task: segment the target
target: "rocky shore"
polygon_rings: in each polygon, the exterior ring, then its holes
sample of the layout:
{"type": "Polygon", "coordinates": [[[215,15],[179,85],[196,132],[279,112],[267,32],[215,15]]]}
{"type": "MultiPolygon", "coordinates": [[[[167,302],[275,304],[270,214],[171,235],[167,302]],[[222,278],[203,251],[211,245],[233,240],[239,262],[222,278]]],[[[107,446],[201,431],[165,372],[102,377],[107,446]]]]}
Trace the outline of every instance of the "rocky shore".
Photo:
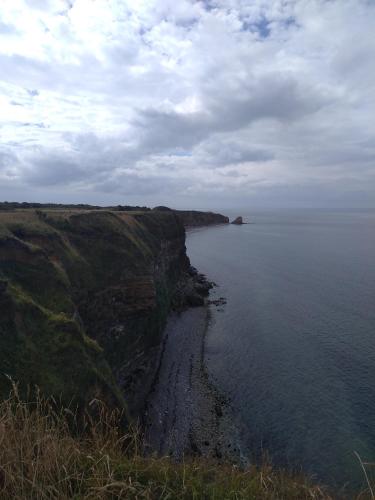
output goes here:
{"type": "Polygon", "coordinates": [[[180,461],[186,455],[197,455],[239,463],[243,461],[239,445],[239,431],[235,424],[230,405],[223,395],[219,392],[210,379],[205,364],[205,337],[210,319],[210,301],[206,301],[203,306],[193,308],[171,315],[168,321],[159,353],[159,363],[154,382],[147,401],[143,421],[145,446],[148,453],[156,453],[161,456],[169,455],[180,461]]]}

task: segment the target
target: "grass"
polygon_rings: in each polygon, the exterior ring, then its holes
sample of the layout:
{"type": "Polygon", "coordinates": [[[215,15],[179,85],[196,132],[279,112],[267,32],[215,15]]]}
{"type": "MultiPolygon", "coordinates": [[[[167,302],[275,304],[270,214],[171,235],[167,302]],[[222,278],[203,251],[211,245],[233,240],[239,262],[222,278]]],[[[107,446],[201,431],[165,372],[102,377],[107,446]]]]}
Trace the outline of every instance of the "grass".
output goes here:
{"type": "Polygon", "coordinates": [[[167,458],[144,457],[137,432],[133,430],[126,433],[122,431],[120,411],[108,411],[98,400],[93,400],[84,416],[79,417],[70,409],[62,407],[52,399],[45,399],[38,394],[32,402],[24,402],[18,394],[15,384],[8,399],[0,403],[0,499],[113,499],[117,498],[136,499],[330,499],[319,487],[309,485],[303,478],[293,477],[283,472],[277,472],[267,466],[242,470],[230,465],[221,465],[201,459],[192,459],[178,464],[167,458]]]}

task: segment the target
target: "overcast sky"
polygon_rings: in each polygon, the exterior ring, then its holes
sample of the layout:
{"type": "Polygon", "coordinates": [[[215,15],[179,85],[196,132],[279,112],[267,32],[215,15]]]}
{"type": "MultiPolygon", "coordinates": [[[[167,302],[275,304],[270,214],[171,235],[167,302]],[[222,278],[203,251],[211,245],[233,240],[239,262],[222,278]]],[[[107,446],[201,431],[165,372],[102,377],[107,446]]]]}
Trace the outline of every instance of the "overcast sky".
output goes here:
{"type": "Polygon", "coordinates": [[[98,204],[164,204],[180,207],[214,208],[272,206],[311,206],[358,207],[375,206],[375,0],[3,0],[0,7],[0,200],[87,202],[98,204]]]}

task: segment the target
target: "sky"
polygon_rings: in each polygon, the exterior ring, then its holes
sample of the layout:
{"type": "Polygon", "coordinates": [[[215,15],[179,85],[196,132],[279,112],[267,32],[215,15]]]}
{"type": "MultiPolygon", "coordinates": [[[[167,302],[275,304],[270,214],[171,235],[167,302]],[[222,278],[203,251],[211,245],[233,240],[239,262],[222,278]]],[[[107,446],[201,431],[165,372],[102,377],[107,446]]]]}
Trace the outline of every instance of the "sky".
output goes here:
{"type": "Polygon", "coordinates": [[[110,204],[166,205],[181,208],[278,207],[375,207],[375,0],[3,0],[0,4],[0,200],[110,204]]]}

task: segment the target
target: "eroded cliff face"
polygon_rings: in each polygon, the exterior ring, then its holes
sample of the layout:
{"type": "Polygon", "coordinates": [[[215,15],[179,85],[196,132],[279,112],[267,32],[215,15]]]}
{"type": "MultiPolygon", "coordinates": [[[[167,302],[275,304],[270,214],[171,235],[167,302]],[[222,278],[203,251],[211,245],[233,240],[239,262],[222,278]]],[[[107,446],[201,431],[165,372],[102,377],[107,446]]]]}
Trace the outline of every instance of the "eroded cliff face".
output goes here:
{"type": "Polygon", "coordinates": [[[220,214],[215,213],[211,212],[189,211],[184,211],[180,210],[176,212],[181,219],[185,227],[191,227],[212,225],[219,224],[229,224],[229,218],[220,214]]]}
{"type": "Polygon", "coordinates": [[[152,381],[154,357],[153,352],[159,342],[175,291],[189,271],[189,262],[185,250],[185,231],[180,219],[173,213],[142,212],[81,211],[26,210],[0,214],[0,395],[4,396],[10,387],[7,375],[20,382],[21,388],[38,385],[45,393],[86,404],[97,396],[111,404],[124,405],[124,398],[134,415],[138,411],[152,381]]]}
{"type": "Polygon", "coordinates": [[[205,226],[219,224],[229,224],[229,218],[221,214],[216,213],[212,212],[207,212],[192,210],[174,210],[164,206],[158,206],[153,209],[153,211],[161,212],[165,213],[169,213],[173,212],[179,217],[182,223],[186,227],[190,227],[205,226]]]}

